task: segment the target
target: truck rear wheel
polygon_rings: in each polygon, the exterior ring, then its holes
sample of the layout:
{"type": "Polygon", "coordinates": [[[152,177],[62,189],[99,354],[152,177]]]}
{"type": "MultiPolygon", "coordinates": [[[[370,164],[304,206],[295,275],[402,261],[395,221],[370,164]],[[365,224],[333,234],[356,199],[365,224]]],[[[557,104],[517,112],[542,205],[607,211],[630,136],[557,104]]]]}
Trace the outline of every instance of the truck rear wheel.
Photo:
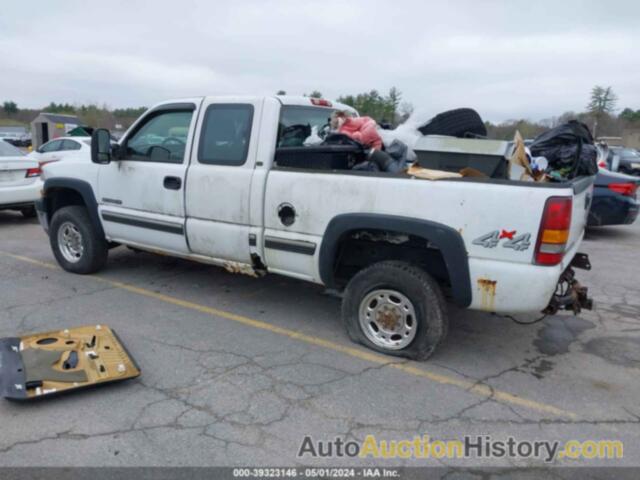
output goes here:
{"type": "Polygon", "coordinates": [[[85,207],[81,206],[68,206],[59,209],[54,213],[51,223],[49,234],[51,248],[57,261],[64,270],[74,273],[83,274],[93,273],[101,269],[106,262],[108,253],[108,245],[105,239],[99,235],[91,220],[85,207]]]}
{"type": "Polygon", "coordinates": [[[372,265],[358,272],[348,284],[344,294],[342,306],[342,316],[347,330],[352,340],[375,350],[391,355],[406,357],[416,360],[424,360],[430,356],[446,336],[448,328],[445,302],[439,286],[425,271],[406,262],[394,261],[384,261],[372,265]]]}

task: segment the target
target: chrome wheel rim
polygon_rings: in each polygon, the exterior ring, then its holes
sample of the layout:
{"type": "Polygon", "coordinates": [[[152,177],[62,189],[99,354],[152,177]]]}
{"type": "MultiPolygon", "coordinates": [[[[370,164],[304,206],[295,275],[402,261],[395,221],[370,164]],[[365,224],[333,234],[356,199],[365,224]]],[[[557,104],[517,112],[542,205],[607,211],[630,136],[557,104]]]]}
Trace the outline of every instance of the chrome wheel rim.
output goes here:
{"type": "Polygon", "coordinates": [[[399,350],[408,346],[414,340],[417,330],[417,319],[414,306],[407,296],[397,291],[388,289],[378,289],[372,291],[365,296],[361,302],[359,310],[359,321],[362,331],[369,340],[377,346],[391,350],[399,350]]]}
{"type": "Polygon", "coordinates": [[[59,227],[57,236],[59,249],[62,255],[68,262],[77,263],[81,259],[84,249],[82,238],[82,235],[77,226],[69,222],[65,222],[59,227]]]}

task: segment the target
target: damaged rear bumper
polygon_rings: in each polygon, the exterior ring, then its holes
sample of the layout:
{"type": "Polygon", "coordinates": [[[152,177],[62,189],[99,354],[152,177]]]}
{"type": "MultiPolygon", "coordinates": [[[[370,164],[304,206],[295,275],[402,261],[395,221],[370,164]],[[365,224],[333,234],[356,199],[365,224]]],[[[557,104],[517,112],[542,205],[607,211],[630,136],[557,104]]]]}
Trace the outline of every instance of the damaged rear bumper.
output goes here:
{"type": "Polygon", "coordinates": [[[582,309],[592,310],[593,306],[593,301],[588,295],[588,288],[581,285],[575,277],[575,268],[579,269],[590,270],[591,266],[588,255],[581,253],[576,253],[571,262],[563,272],[558,281],[555,292],[548,305],[542,312],[546,314],[554,314],[561,310],[573,311],[576,315],[580,313],[582,309]]]}

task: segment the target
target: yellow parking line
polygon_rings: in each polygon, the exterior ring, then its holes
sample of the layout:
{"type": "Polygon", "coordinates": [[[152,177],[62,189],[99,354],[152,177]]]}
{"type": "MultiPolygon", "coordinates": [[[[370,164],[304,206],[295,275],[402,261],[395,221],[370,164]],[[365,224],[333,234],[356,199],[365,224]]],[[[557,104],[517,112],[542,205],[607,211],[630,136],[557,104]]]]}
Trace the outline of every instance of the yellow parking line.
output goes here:
{"type": "MultiPolygon", "coordinates": [[[[388,357],[379,354],[340,344],[329,340],[299,332],[248,317],[149,290],[122,282],[111,280],[96,276],[90,276],[95,280],[130,292],[184,308],[233,321],[249,326],[301,341],[306,343],[342,353],[349,356],[377,364],[387,364],[389,368],[393,368],[407,374],[427,379],[440,384],[455,386],[482,397],[491,398],[497,401],[560,417],[577,418],[577,414],[548,404],[529,399],[504,391],[494,389],[486,385],[433,372],[423,368],[417,367],[415,363],[395,363],[388,357]]],[[[2,255],[50,269],[60,269],[57,265],[28,257],[0,251],[2,255]]]]}

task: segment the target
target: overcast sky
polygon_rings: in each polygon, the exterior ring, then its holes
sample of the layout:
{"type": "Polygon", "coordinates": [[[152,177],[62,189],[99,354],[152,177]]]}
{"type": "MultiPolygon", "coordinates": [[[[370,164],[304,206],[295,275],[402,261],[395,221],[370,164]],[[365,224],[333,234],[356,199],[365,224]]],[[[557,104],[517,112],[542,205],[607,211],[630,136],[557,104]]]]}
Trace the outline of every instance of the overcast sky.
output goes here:
{"type": "Polygon", "coordinates": [[[19,106],[38,108],[51,102],[95,103],[117,107],[150,105],[164,99],[195,95],[240,94],[272,94],[281,88],[294,95],[318,89],[328,98],[375,89],[385,92],[395,85],[417,109],[433,114],[449,108],[468,106],[476,108],[485,119],[497,121],[514,118],[540,119],[585,108],[592,85],[611,85],[619,97],[619,106],[640,109],[640,1],[619,1],[436,1],[281,1],[253,0],[217,1],[159,0],[151,1],[5,1],[0,8],[0,100],[15,100],[19,106]]]}

